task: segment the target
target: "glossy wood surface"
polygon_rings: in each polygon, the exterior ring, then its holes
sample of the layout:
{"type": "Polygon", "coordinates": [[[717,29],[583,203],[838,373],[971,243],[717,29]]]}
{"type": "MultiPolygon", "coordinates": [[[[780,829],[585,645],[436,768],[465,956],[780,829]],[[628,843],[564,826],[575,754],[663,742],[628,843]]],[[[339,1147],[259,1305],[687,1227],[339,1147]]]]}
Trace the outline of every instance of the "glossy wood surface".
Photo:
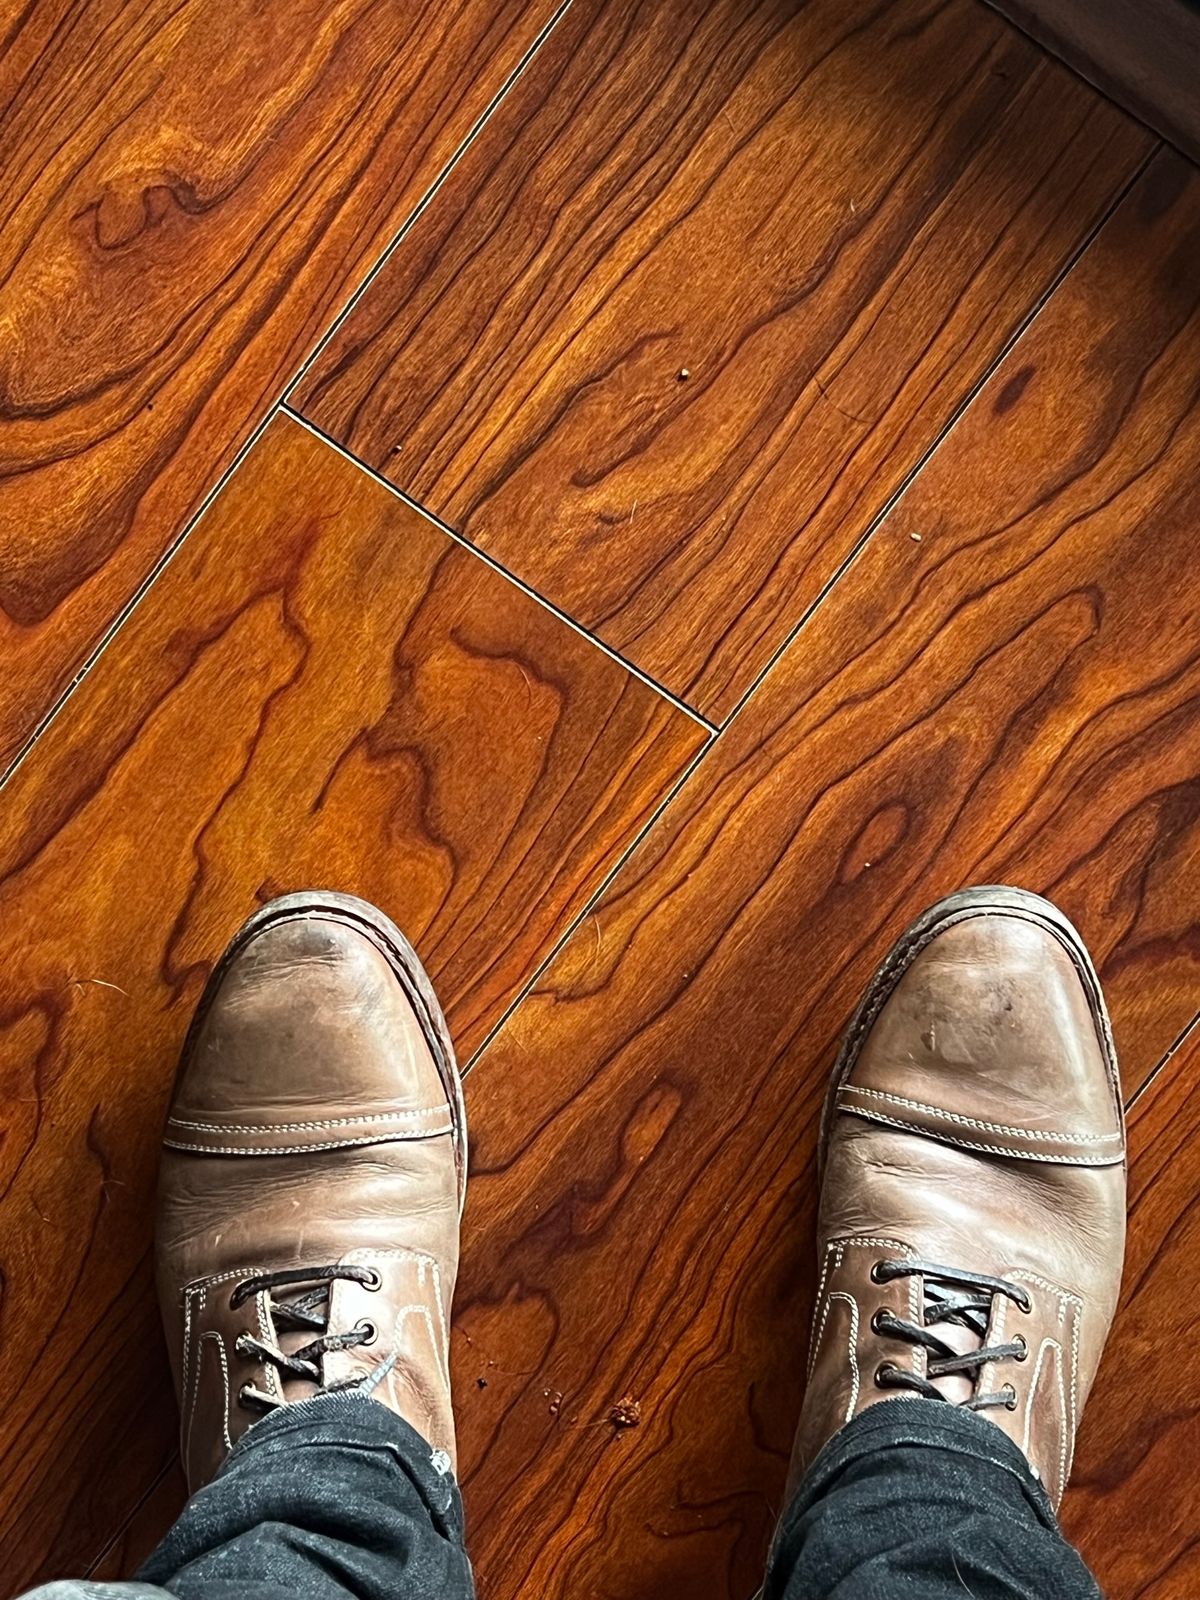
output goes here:
{"type": "Polygon", "coordinates": [[[743,1600],[755,1591],[780,1498],[808,1340],[817,1110],[840,1031],[868,975],[910,916],[962,883],[1009,879],[1051,894],[1085,932],[1107,989],[1134,1111],[1130,1256],[1124,1308],[1086,1425],[1066,1520],[1113,1596],[1190,1600],[1196,1586],[1190,1314],[1200,1050],[1193,1039],[1153,1072],[1200,1007],[1200,590],[1200,176],[1129,121],[973,0],[574,0],[453,171],[446,161],[553,10],[530,0],[423,5],[46,0],[0,24],[0,473],[0,757],[28,731],[427,188],[445,179],[297,395],[315,420],[644,668],[728,725],[710,745],[697,721],[287,413],[280,412],[0,789],[0,1591],[65,1574],[128,1575],[178,1508],[177,1420],[149,1277],[152,1194],[163,1103],[182,1033],[212,962],[245,913],[274,892],[321,882],[369,895],[398,917],[431,970],[465,1059],[474,1159],[453,1364],[472,1552],[488,1600],[743,1600]]]}
{"type": "Polygon", "coordinates": [[[1121,1304],[1080,1437],[1071,1490],[1064,1505],[1064,1528],[1091,1562],[1105,1596],[1136,1596],[1140,1600],[1188,1600],[1200,1587],[1200,1549],[1196,1537],[1196,1440],[1200,1431],[1200,1348],[1195,1335],[1195,1306],[1190,1287],[1200,1244],[1200,1032],[1191,1035],[1134,1107],[1130,1119],[1129,1239],[1121,1304]]]}
{"type": "Polygon", "coordinates": [[[815,0],[578,0],[297,390],[294,402],[319,425],[705,715],[720,722],[750,686],[1148,152],[1149,136],[973,0],[815,0]]]}
{"type": "Polygon", "coordinates": [[[381,0],[43,0],[8,10],[0,26],[0,755],[0,771],[208,491],[390,239],[417,205],[554,11],[550,0],[469,0],[451,5],[381,0]]]}
{"type": "Polygon", "coordinates": [[[434,977],[463,1056],[476,1046],[707,737],[693,720],[295,421],[276,419],[216,504],[11,782],[0,806],[0,924],[4,929],[0,1067],[6,1110],[0,1154],[0,1388],[6,1397],[0,1439],[0,1570],[10,1593],[40,1577],[78,1572],[100,1554],[171,1458],[177,1428],[148,1272],[154,1182],[165,1097],[187,1020],[213,961],[244,916],[269,895],[318,883],[376,899],[404,925],[434,977]]]}
{"type": "Polygon", "coordinates": [[[92,1565],[87,1576],[94,1581],[112,1581],[135,1575],[154,1550],[186,1501],[186,1484],[177,1455],[173,1455],[169,1466],[155,1482],[98,1560],[92,1565]]]}
{"type": "MultiPolygon", "coordinates": [[[[753,1592],[780,1497],[800,1392],[812,1274],[816,1121],[838,1035],[869,974],[906,923],[930,900],[967,882],[1012,881],[1051,894],[1087,936],[1110,997],[1127,1093],[1135,1092],[1194,1013],[1200,982],[1194,911],[1200,895],[1200,603],[1193,580],[1200,497],[1200,182],[1178,159],[1160,157],[868,545],[481,1058],[467,1083],[475,1144],[456,1350],[463,1459],[476,1560],[491,1595],[743,1596],[753,1592]],[[622,1397],[640,1403],[640,1426],[618,1432],[607,1419],[622,1397]]],[[[1186,1561],[1178,1531],[1169,1549],[1125,1554],[1122,1573],[1186,1561]]],[[[1153,1318],[1134,1338],[1158,1340],[1153,1318]]]]}

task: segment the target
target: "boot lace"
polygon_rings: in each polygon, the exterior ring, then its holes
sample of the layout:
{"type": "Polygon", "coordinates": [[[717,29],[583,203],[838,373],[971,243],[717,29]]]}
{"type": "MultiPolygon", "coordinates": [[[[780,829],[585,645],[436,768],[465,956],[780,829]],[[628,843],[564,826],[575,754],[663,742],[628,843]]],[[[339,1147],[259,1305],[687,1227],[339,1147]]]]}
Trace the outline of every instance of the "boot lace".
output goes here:
{"type": "MultiPolygon", "coordinates": [[[[1004,1279],[916,1260],[887,1260],[876,1263],[871,1272],[872,1281],[880,1284],[919,1275],[923,1278],[923,1323],[901,1319],[885,1308],[877,1312],[871,1322],[875,1332],[927,1350],[926,1376],[885,1361],[874,1374],[877,1388],[910,1390],[926,1398],[954,1403],[935,1386],[934,1379],[961,1374],[976,1383],[985,1364],[1010,1360],[1025,1361],[1029,1348],[1021,1334],[1001,1344],[985,1344],[995,1298],[1003,1295],[1028,1314],[1033,1304],[1025,1288],[1004,1279]],[[969,1329],[980,1341],[980,1347],[961,1354],[934,1330],[940,1325],[957,1325],[969,1329]]],[[[976,1394],[958,1404],[973,1412],[998,1407],[1014,1410],[1017,1403],[1015,1386],[1007,1383],[996,1392],[976,1394]]]]}
{"type": "MultiPolygon", "coordinates": [[[[323,1382],[322,1360],[326,1354],[373,1343],[379,1334],[375,1324],[365,1319],[344,1333],[330,1332],[328,1324],[331,1283],[339,1279],[358,1283],[370,1290],[380,1289],[382,1281],[376,1269],[346,1262],[318,1267],[286,1269],[252,1276],[237,1283],[229,1299],[230,1308],[234,1310],[264,1290],[269,1292],[268,1306],[275,1335],[297,1330],[312,1331],[318,1336],[290,1351],[246,1331],[238,1335],[234,1348],[239,1356],[273,1366],[282,1376],[310,1381],[327,1392],[340,1388],[358,1386],[358,1379],[347,1384],[327,1385],[323,1382]]],[[[268,1411],[287,1402],[247,1382],[239,1389],[238,1404],[245,1409],[268,1411]]]]}

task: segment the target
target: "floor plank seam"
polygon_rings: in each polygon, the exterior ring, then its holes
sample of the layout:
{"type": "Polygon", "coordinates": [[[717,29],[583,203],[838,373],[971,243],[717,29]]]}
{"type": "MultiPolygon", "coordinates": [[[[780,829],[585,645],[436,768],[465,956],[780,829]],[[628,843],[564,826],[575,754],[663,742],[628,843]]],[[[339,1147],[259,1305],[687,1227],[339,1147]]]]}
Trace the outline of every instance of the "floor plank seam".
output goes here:
{"type": "Polygon", "coordinates": [[[15,752],[7,768],[0,775],[0,794],[11,781],[79,686],[93,669],[105,651],[197,527],[261,438],[278,410],[277,405],[269,408],[175,538],[159,556],[132,594],[103,631],[71,678],[60,691],[25,740],[15,752]]]}
{"type": "Polygon", "coordinates": [[[298,384],[376,276],[421,217],[573,2],[562,1],[407,217],[347,301],[279,392],[279,399],[267,407],[257,425],[181,527],[175,539],[163,550],[137,587],[87,651],[77,669],[54,698],[25,740],[16,748],[7,767],[0,774],[0,792],[4,789],[82,680],[198,524],[275,416],[280,404],[298,384]]]}
{"type": "Polygon", "coordinates": [[[939,433],[908,472],[810,604],[720,726],[722,733],[741,715],[778,664],[849,571],[963,417],[1056,292],[1075,269],[1104,226],[1122,204],[1157,154],[1167,146],[1160,138],[1137,165],[1049,283],[1018,322],[1007,340],[965,395],[939,433]]]}
{"type": "Polygon", "coordinates": [[[101,1565],[126,1537],[139,1515],[179,1462],[177,1450],[170,1457],[130,1510],[124,1521],[89,1565],[84,1578],[89,1581],[101,1565]]]}
{"type": "Polygon", "coordinates": [[[282,400],[287,401],[384,267],[428,208],[503,101],[522,76],[572,4],[572,0],[562,0],[560,4],[530,45],[507,79],[482,112],[438,175],[336,316],[284,388],[282,400]]]}
{"type": "Polygon", "coordinates": [[[1194,1038],[1200,1038],[1200,1012],[1197,1012],[1181,1031],[1159,1060],[1125,1103],[1125,1110],[1128,1115],[1148,1092],[1161,1075],[1169,1066],[1174,1057],[1188,1046],[1194,1038]]]}
{"type": "Polygon", "coordinates": [[[494,571],[617,664],[713,736],[722,730],[588,630],[512,572],[369,465],[356,456],[289,405],[286,399],[281,401],[278,410],[347,460],[387,492],[430,522],[457,545],[470,552],[494,571]]]}
{"type": "Polygon", "coordinates": [[[603,900],[611,885],[687,784],[702,762],[709,756],[719,739],[720,730],[712,730],[710,737],[699,749],[664,795],[644,826],[619,854],[618,858],[577,915],[569,924],[498,1018],[461,1069],[464,1079],[505,1026],[510,1017],[536,987],[541,978],[578,930],[603,900]]]}

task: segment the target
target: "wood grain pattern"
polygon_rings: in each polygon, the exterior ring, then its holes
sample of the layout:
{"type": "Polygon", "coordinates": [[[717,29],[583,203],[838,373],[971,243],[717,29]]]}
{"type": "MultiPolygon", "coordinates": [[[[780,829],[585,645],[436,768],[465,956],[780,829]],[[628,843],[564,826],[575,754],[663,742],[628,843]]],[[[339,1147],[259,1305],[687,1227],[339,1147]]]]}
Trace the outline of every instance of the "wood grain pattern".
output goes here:
{"type": "Polygon", "coordinates": [[[1121,1305],[1081,1433],[1071,1492],[1064,1505],[1064,1527],[1089,1560],[1105,1594],[1151,1600],[1190,1600],[1200,1586],[1200,1545],[1196,1537],[1194,1445],[1200,1426],[1200,1356],[1192,1291],[1200,1230],[1200,1032],[1191,1034],[1133,1109],[1130,1119],[1129,1240],[1121,1305]]]}
{"type": "Polygon", "coordinates": [[[550,0],[464,0],[452,5],[312,0],[51,0],[17,9],[0,26],[0,707],[0,768],[177,533],[394,233],[418,203],[554,10],[550,0]]]}
{"type": "Polygon", "coordinates": [[[92,1581],[112,1581],[135,1576],[177,1517],[187,1498],[186,1480],[176,1454],[170,1464],[122,1526],[120,1532],[87,1574],[92,1581]]]}
{"type": "Polygon", "coordinates": [[[310,883],[342,887],[379,901],[408,929],[436,981],[463,1055],[479,1041],[707,736],[687,716],[296,422],[276,419],[210,512],[11,781],[0,807],[1,1079],[6,1102],[0,1157],[0,1391],[0,1539],[5,1587],[18,1592],[36,1577],[83,1570],[102,1550],[168,1461],[176,1430],[145,1265],[164,1100],[189,1014],[219,949],[258,900],[310,883]],[[86,1431],[63,1453],[85,1395],[86,1431]]]}
{"type": "Polygon", "coordinates": [[[1053,895],[1089,938],[1111,1002],[1127,1092],[1134,1093],[1195,1010],[1200,976],[1194,909],[1200,896],[1200,604],[1193,579],[1200,490],[1200,181],[1179,158],[1158,159],[802,632],[610,885],[605,896],[488,1046],[467,1082],[474,1160],[455,1353],[463,1461],[476,1564],[489,1596],[743,1597],[753,1591],[779,1501],[800,1394],[812,1276],[815,1132],[822,1090],[846,1016],[891,939],[926,902],[967,882],[1014,881],[1053,895]],[[641,1426],[618,1432],[606,1419],[623,1396],[641,1403],[641,1426]]]}
{"type": "Polygon", "coordinates": [[[997,18],[968,0],[814,0],[579,0],[295,393],[300,410],[711,720],[721,721],[753,681],[1148,151],[1149,137],[997,18]]]}

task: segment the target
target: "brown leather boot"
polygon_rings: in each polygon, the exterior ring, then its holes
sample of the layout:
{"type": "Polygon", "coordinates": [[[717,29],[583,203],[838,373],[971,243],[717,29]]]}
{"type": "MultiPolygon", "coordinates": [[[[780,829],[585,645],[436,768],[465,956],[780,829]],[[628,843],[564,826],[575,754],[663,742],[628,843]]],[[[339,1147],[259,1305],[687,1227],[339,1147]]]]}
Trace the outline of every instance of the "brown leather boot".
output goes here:
{"type": "Polygon", "coordinates": [[[1010,888],[976,888],[952,896],[931,908],[905,933],[876,974],[846,1035],[833,1077],[822,1131],[823,1179],[818,1236],[820,1272],[808,1386],[793,1457],[794,1478],[836,1430],[869,1405],[903,1396],[968,1407],[994,1422],[1023,1450],[1056,1506],[1068,1481],[1078,1420],[1091,1386],[1117,1301],[1123,1259],[1125,1216],[1124,1123],[1114,1047],[1097,977],[1079,936],[1059,910],[1036,895],[1010,888]]]}
{"type": "Polygon", "coordinates": [[[461,1085],[444,1019],[417,956],[392,923],[375,908],[350,896],[314,892],[285,896],[255,914],[235,937],[207,984],[185,1046],[164,1140],[157,1235],[157,1282],[180,1405],[182,1456],[191,1490],[207,1482],[244,1430],[269,1411],[324,1390],[360,1387],[401,1415],[454,1464],[454,1435],[447,1364],[449,1319],[466,1177],[466,1140],[461,1085]]]}

